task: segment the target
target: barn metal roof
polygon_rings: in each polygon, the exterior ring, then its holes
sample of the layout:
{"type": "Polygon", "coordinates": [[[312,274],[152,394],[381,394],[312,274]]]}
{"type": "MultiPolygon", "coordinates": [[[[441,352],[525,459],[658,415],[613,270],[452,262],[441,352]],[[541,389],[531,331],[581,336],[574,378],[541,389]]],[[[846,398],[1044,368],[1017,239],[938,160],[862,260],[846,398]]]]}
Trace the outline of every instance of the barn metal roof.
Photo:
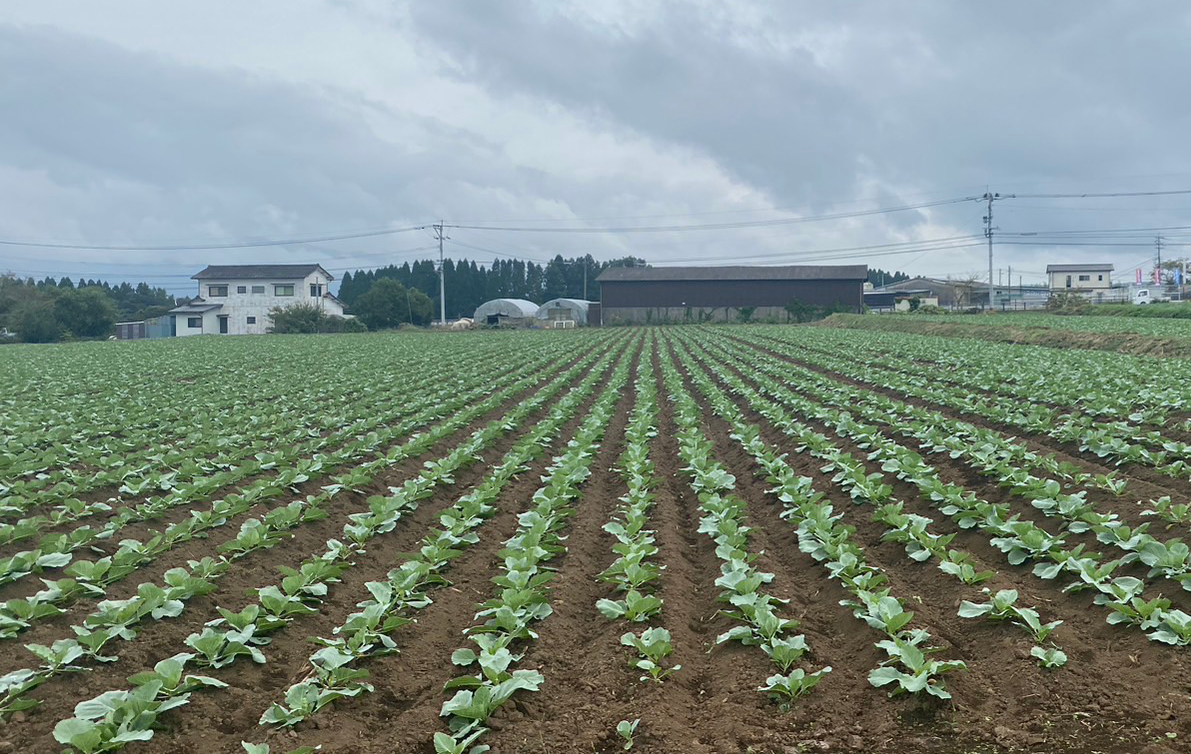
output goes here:
{"type": "Polygon", "coordinates": [[[267,279],[284,280],[301,279],[316,271],[322,271],[330,280],[335,278],[318,264],[273,264],[271,265],[210,265],[191,277],[196,280],[209,279],[267,279]]]}
{"type": "Polygon", "coordinates": [[[867,266],[863,265],[817,266],[734,266],[712,267],[614,267],[606,269],[597,279],[602,282],[671,281],[740,280],[813,280],[867,279],[867,266]]]}

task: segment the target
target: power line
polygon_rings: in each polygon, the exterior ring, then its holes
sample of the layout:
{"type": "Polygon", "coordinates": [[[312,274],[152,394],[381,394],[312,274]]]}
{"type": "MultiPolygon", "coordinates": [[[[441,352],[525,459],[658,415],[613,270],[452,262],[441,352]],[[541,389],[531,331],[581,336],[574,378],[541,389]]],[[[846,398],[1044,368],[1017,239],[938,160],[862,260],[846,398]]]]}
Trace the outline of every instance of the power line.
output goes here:
{"type": "MultiPolygon", "coordinates": [[[[84,263],[107,267],[131,267],[140,269],[165,267],[176,268],[182,266],[190,266],[177,263],[162,264],[158,265],[122,262],[113,262],[85,260],[50,259],[43,257],[25,257],[3,253],[0,257],[0,262],[7,260],[14,260],[52,263],[75,264],[84,263]]],[[[321,260],[314,260],[290,261],[286,264],[322,264],[330,259],[337,261],[348,259],[394,256],[427,251],[438,247],[430,245],[425,245],[410,248],[381,252],[373,252],[349,254],[341,257],[331,257],[321,260]]],[[[333,270],[324,265],[324,269],[333,270]]]]}
{"type": "Polygon", "coordinates": [[[1019,193],[1014,195],[1015,198],[1034,199],[1059,199],[1082,198],[1112,198],[1135,197],[1180,195],[1191,195],[1191,188],[1181,190],[1146,191],[1134,192],[1073,193],[1063,194],[1059,193],[1049,194],[1031,194],[1019,193]]]}
{"type": "Polygon", "coordinates": [[[1183,231],[1191,231],[1191,225],[1177,226],[1148,227],[1134,228],[1082,229],[1071,229],[1047,231],[1030,231],[1005,233],[1004,235],[1019,236],[1075,235],[1114,235],[1124,233],[1144,233],[1151,237],[1156,232],[1183,231]]]}
{"type": "Polygon", "coordinates": [[[786,225],[870,216],[923,209],[978,200],[980,197],[961,197],[918,204],[823,215],[740,222],[682,225],[580,227],[549,228],[516,226],[511,228],[491,225],[447,224],[446,227],[454,229],[509,232],[552,233],[626,233],[671,232],[725,230],[786,225]]]}
{"type": "Polygon", "coordinates": [[[86,250],[121,251],[174,251],[247,248],[292,245],[364,238],[389,235],[419,230],[430,226],[411,226],[399,228],[298,238],[243,241],[224,243],[202,243],[178,245],[96,245],[73,243],[26,241],[0,239],[0,245],[22,246],[40,248],[56,248],[86,250]]]}

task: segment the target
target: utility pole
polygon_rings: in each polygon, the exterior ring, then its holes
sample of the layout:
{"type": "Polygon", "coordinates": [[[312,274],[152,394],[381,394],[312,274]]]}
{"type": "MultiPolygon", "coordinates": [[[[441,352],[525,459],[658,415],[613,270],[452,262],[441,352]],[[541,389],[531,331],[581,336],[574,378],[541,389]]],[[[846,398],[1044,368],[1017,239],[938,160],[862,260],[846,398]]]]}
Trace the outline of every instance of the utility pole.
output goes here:
{"type": "Polygon", "coordinates": [[[1160,235],[1155,237],[1156,259],[1156,268],[1158,276],[1158,284],[1162,285],[1162,263],[1163,237],[1160,235]]]}
{"type": "Polygon", "coordinates": [[[439,224],[432,226],[435,230],[435,234],[439,245],[440,260],[439,265],[440,289],[440,322],[442,326],[446,326],[445,307],[445,272],[444,249],[444,241],[446,237],[444,233],[444,225],[441,219],[439,224]]]}
{"type": "Polygon", "coordinates": [[[988,292],[988,308],[992,310],[994,292],[993,269],[993,202],[1001,196],[996,193],[986,192],[982,198],[987,204],[987,212],[983,219],[985,223],[985,234],[988,241],[988,271],[989,275],[988,292]]]}

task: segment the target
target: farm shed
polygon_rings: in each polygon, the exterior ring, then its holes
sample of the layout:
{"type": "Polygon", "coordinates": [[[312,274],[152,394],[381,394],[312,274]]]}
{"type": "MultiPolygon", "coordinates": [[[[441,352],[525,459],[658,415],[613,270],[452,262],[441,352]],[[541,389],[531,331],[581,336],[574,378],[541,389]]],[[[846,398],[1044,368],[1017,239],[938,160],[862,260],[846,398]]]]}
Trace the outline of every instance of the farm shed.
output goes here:
{"type": "Polygon", "coordinates": [[[588,313],[591,302],[584,300],[565,298],[555,298],[541,305],[536,314],[537,319],[545,323],[547,327],[568,326],[564,324],[573,322],[573,326],[586,326],[588,322],[588,313]],[[564,323],[560,326],[554,323],[564,323]]]}
{"type": "Polygon", "coordinates": [[[731,320],[741,316],[741,310],[752,309],[752,319],[784,321],[789,317],[785,307],[796,301],[815,308],[840,306],[858,312],[862,305],[862,286],[867,277],[867,267],[863,265],[842,266],[708,267],[620,267],[607,269],[599,276],[603,324],[642,322],[669,322],[731,320]]]}
{"type": "Polygon", "coordinates": [[[937,305],[946,308],[959,308],[988,305],[987,283],[922,277],[916,277],[875,289],[870,293],[893,294],[896,299],[909,295],[921,298],[932,297],[937,299],[937,305]]]}
{"type": "Polygon", "coordinates": [[[479,306],[474,313],[473,320],[477,325],[517,327],[525,327],[535,324],[538,305],[530,301],[522,299],[499,298],[487,301],[479,306]]]}

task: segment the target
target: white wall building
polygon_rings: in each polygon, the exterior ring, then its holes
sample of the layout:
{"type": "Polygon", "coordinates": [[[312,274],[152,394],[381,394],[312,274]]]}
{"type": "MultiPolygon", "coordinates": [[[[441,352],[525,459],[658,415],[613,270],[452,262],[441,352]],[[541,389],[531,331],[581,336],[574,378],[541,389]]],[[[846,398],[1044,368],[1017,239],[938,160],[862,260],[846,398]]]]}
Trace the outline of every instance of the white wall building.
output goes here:
{"type": "Polygon", "coordinates": [[[1112,264],[1053,264],[1047,266],[1050,293],[1055,294],[1067,292],[1084,294],[1097,292],[1106,293],[1111,287],[1112,264]]]}
{"type": "Polygon", "coordinates": [[[316,304],[331,315],[345,316],[343,303],[329,292],[329,285],[334,277],[318,264],[279,264],[275,265],[212,265],[191,277],[198,282],[198,297],[170,311],[175,323],[174,331],[177,336],[208,334],[263,334],[272,326],[269,310],[300,304],[316,304]]]}

